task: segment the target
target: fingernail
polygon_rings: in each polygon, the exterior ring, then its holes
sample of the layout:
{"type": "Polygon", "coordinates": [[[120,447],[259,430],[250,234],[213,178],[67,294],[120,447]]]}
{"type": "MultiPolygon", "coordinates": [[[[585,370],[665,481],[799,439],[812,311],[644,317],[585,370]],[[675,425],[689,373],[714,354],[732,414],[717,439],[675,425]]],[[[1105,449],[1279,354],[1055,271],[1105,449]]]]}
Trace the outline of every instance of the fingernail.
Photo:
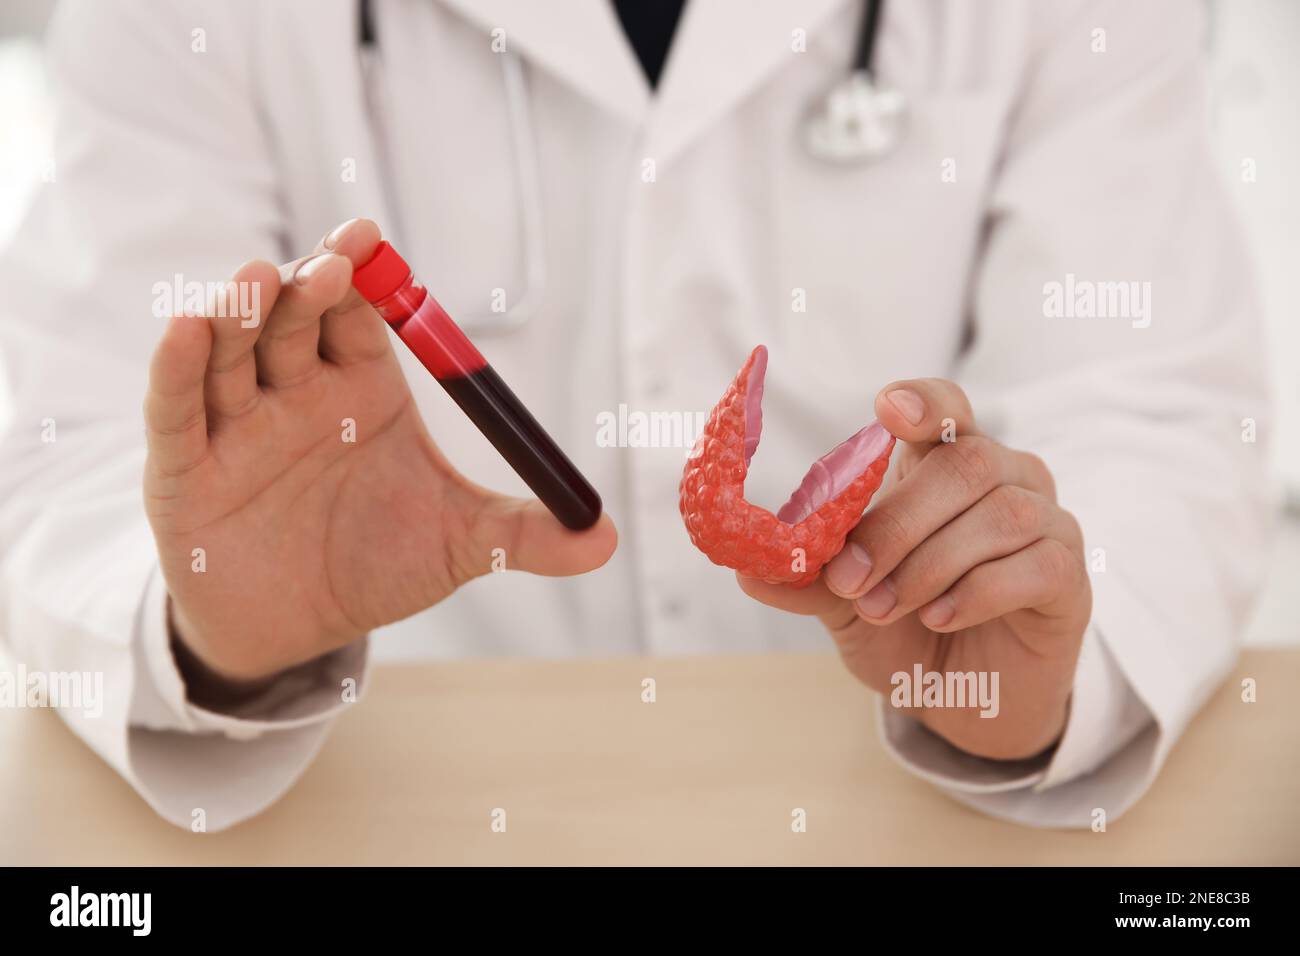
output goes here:
{"type": "Polygon", "coordinates": [[[887,393],[886,397],[895,408],[910,424],[917,425],[922,421],[925,413],[924,403],[916,393],[907,389],[897,389],[887,393]]]}
{"type": "Polygon", "coordinates": [[[316,272],[328,261],[333,258],[333,254],[321,254],[313,257],[303,262],[296,271],[294,275],[294,281],[300,285],[305,284],[311,277],[316,272]]]}
{"type": "Polygon", "coordinates": [[[826,566],[826,583],[831,591],[841,596],[850,596],[858,591],[868,578],[872,565],[871,559],[865,549],[859,543],[851,542],[848,546],[840,551],[826,566]]]}
{"type": "Polygon", "coordinates": [[[349,228],[354,223],[358,221],[356,218],[352,218],[334,228],[325,238],[323,242],[323,247],[328,250],[334,249],[336,243],[349,228]]]}
{"type": "Polygon", "coordinates": [[[884,580],[864,596],[857,599],[856,606],[861,615],[868,618],[881,618],[887,615],[895,606],[897,599],[889,580],[884,580]]]}
{"type": "Polygon", "coordinates": [[[938,628],[946,626],[955,617],[955,604],[951,597],[946,595],[937,599],[921,611],[919,616],[923,624],[929,627],[938,628]]]}

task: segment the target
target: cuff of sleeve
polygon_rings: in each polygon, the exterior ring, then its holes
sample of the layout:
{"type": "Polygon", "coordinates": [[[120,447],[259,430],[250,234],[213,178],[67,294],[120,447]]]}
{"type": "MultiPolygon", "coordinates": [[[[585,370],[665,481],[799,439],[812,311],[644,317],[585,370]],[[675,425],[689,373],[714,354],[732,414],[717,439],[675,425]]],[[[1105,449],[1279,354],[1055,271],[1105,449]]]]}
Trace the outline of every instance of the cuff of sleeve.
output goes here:
{"type": "Polygon", "coordinates": [[[906,770],[939,787],[973,793],[996,793],[1032,787],[1043,779],[1048,758],[1044,756],[1021,761],[996,761],[983,758],[961,751],[931,731],[914,718],[900,713],[888,705],[886,695],[880,695],[878,701],[878,725],[883,746],[906,770]]]}
{"type": "Polygon", "coordinates": [[[1139,699],[1095,627],[1089,627],[1080,650],[1066,728],[1042,779],[1035,784],[1035,790],[1044,790],[1091,773],[1128,745],[1153,718],[1139,699]]]}
{"type": "Polygon", "coordinates": [[[1125,747],[1151,719],[1093,626],[1089,628],[1083,640],[1075,676],[1067,726],[1057,747],[1045,755],[1021,761],[994,761],[967,754],[928,730],[918,721],[891,708],[883,694],[878,701],[880,737],[885,748],[906,770],[944,789],[971,794],[989,794],[1023,789],[1046,790],[1091,772],[1125,747]]]}
{"type": "Polygon", "coordinates": [[[368,637],[284,673],[260,693],[240,705],[237,711],[219,713],[198,707],[188,700],[185,684],[173,658],[167,615],[168,594],[160,569],[153,568],[133,644],[136,679],[132,697],[130,723],[134,727],[190,733],[220,733],[236,740],[252,740],[269,731],[299,728],[326,722],[360,698],[369,668],[368,637]]]}

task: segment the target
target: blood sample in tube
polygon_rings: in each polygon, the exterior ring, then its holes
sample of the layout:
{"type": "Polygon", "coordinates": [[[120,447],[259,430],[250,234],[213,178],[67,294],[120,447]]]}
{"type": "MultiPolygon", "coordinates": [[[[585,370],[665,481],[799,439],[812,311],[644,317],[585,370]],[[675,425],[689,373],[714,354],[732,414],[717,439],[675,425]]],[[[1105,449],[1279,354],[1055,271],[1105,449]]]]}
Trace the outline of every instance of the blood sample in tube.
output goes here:
{"type": "Polygon", "coordinates": [[[603,508],[599,495],[431,294],[414,276],[409,266],[387,241],[381,242],[371,260],[354,271],[353,286],[375,309],[539,499],[565,527],[580,531],[595,525],[603,508]]]}

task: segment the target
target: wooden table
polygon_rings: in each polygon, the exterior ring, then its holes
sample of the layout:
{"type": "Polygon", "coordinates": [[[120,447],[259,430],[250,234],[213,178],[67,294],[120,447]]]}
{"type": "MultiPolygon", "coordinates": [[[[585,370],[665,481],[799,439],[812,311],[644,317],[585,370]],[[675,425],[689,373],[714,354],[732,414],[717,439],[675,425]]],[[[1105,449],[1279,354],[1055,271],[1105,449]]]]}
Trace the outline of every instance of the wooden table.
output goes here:
{"type": "Polygon", "coordinates": [[[259,817],[221,834],[194,834],[164,824],[48,710],[0,712],[0,863],[55,864],[625,864],[722,863],[745,864],[1300,864],[1300,651],[1255,649],[1197,718],[1147,797],[1105,833],[1036,830],[996,821],[955,803],[892,763],[876,739],[873,699],[828,656],[767,656],[673,660],[474,661],[378,667],[365,700],[340,721],[319,758],[285,799],[259,817]],[[1259,681],[1258,703],[1240,702],[1240,679],[1248,674],[1259,681]],[[807,810],[807,833],[791,832],[791,810],[807,810]],[[641,680],[655,678],[657,702],[641,702],[641,680]],[[507,810],[507,832],[492,832],[493,808],[507,810]]]}

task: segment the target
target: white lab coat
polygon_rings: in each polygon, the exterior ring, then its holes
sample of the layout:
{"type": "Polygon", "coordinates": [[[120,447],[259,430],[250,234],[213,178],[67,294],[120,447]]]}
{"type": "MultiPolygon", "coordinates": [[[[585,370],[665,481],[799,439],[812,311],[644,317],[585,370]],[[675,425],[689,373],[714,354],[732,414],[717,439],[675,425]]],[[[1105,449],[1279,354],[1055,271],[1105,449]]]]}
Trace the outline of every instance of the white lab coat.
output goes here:
{"type": "MultiPolygon", "coordinates": [[[[878,164],[828,168],[802,150],[800,120],[847,71],[861,8],[852,0],[691,0],[653,98],[607,0],[376,0],[388,149],[378,151],[366,110],[352,1],[70,2],[55,19],[49,53],[59,106],[55,168],[2,267],[3,367],[17,410],[0,447],[0,633],[10,654],[35,670],[104,672],[107,702],[98,720],[67,712],[68,723],[165,817],[184,826],[201,806],[211,830],[234,824],[277,799],[313,758],[339,708],[339,679],[362,672],[367,649],[378,658],[830,650],[818,623],[758,606],[689,544],[676,509],[684,448],[600,448],[597,419],[604,412],[708,412],[755,343],[770,347],[763,442],[747,487],[751,500],[778,506],[812,460],[871,419],[875,391],[893,378],[953,376],[969,391],[982,426],[1012,446],[1037,452],[1054,468],[1061,501],[1081,519],[1094,567],[1095,617],[1084,645],[1065,739],[1047,762],[1011,765],[974,760],[887,710],[884,741],[907,766],[984,811],[1035,825],[1088,825],[1097,806],[1115,817],[1140,796],[1191,716],[1229,669],[1261,560],[1266,511],[1260,445],[1241,442],[1241,419],[1266,416],[1255,305],[1239,238],[1206,146],[1198,6],[1181,3],[888,3],[875,63],[910,99],[910,126],[899,150],[878,164]],[[494,290],[523,295],[519,201],[495,27],[526,66],[528,107],[537,142],[547,278],[541,312],[520,331],[479,341],[484,352],[599,489],[622,534],[619,552],[601,571],[570,581],[490,574],[435,607],[291,676],[240,715],[213,715],[190,705],[166,644],[163,585],[141,504],[142,388],[161,322],[150,314],[157,281],[224,279],[246,258],[287,259],[307,252],[329,227],[354,215],[377,218],[454,317],[489,312],[494,290]],[[1083,280],[1152,282],[1152,321],[1044,317],[1044,283],[1083,280]]],[[[399,345],[419,405],[433,435],[463,472],[507,492],[525,488],[399,345]]]]}

